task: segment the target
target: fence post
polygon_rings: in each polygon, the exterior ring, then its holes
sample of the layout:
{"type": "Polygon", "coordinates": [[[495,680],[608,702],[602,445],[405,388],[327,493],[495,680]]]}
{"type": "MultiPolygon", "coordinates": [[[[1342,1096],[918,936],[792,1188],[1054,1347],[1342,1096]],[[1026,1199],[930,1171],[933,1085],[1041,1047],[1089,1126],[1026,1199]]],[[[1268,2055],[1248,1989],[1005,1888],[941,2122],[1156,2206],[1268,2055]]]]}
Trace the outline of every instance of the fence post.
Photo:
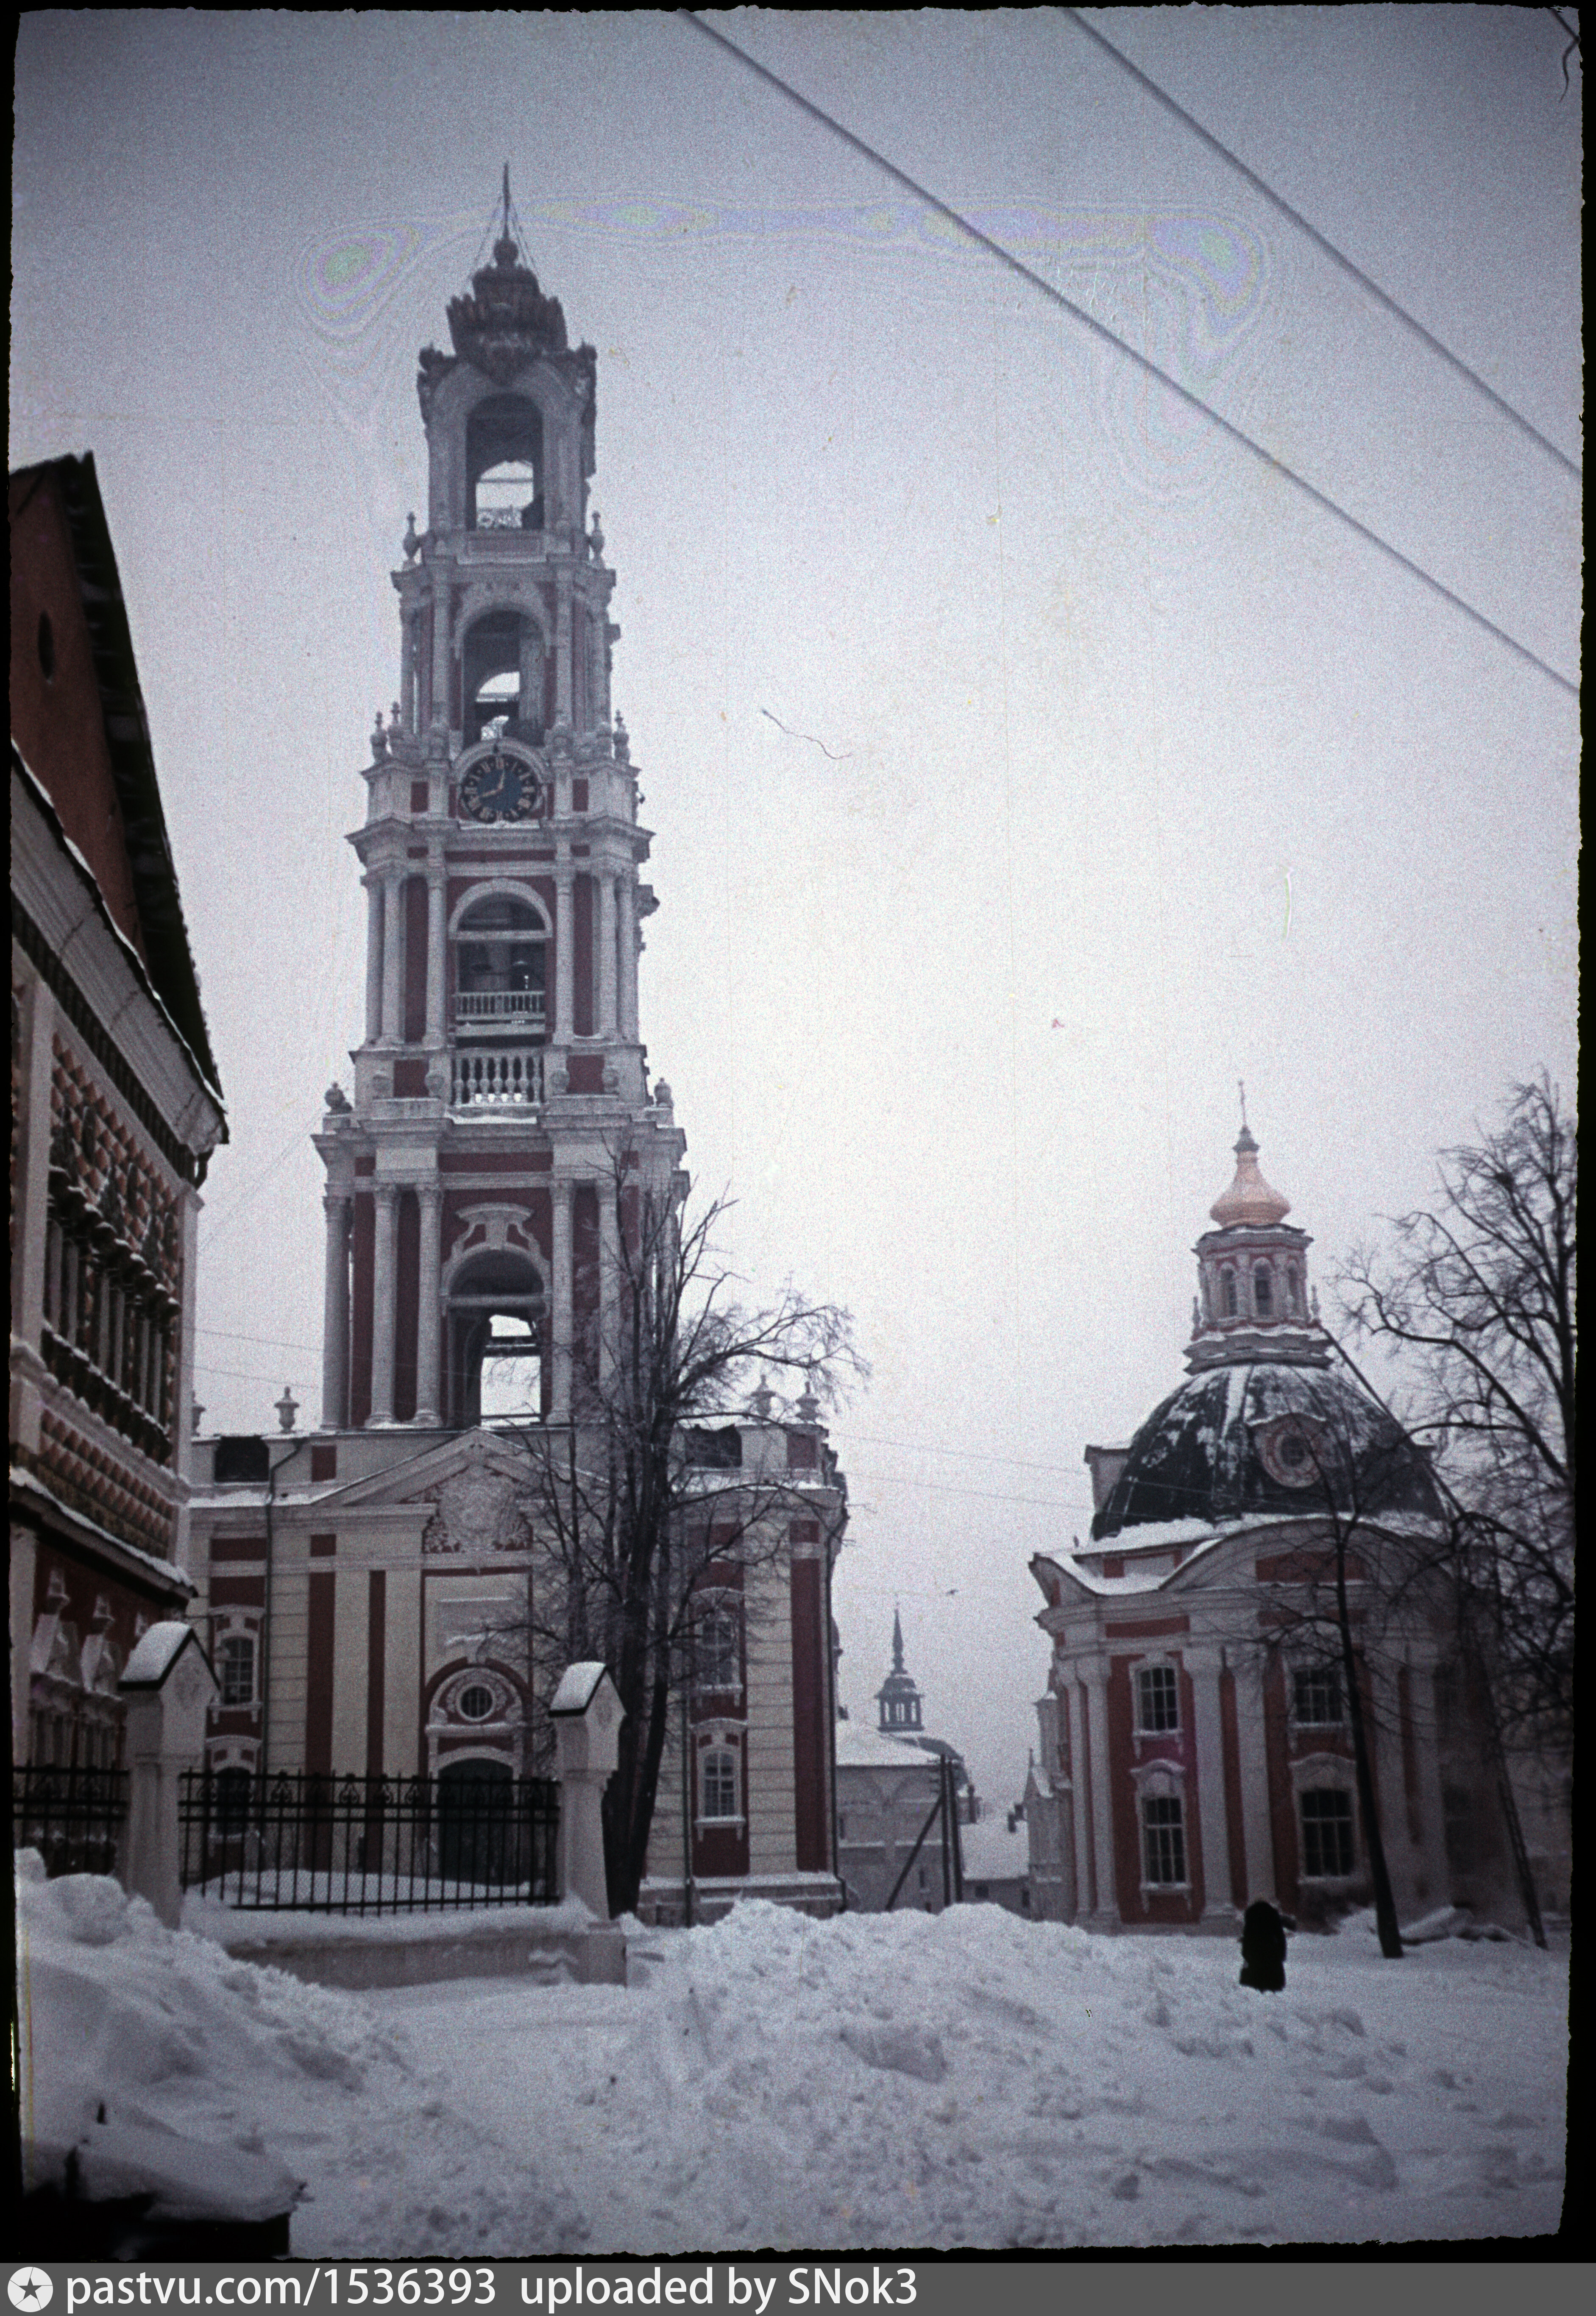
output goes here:
{"type": "Polygon", "coordinates": [[[202,1762],[207,1709],[218,1692],[217,1679],[192,1626],[179,1621],[149,1626],[135,1646],[118,1687],[126,1703],[126,1745],[129,1776],[129,1810],[122,1875],[129,1893],[147,1898],[164,1924],[175,1929],[181,1915],[179,1783],[183,1772],[202,1762]]]}
{"type": "Polygon", "coordinates": [[[556,1731],[560,1795],[560,1897],[578,1897],[602,1922],[611,1919],[601,1809],[603,1789],[617,1765],[621,1709],[619,1696],[604,1665],[597,1661],[571,1664],[562,1678],[549,1708],[556,1731]]]}

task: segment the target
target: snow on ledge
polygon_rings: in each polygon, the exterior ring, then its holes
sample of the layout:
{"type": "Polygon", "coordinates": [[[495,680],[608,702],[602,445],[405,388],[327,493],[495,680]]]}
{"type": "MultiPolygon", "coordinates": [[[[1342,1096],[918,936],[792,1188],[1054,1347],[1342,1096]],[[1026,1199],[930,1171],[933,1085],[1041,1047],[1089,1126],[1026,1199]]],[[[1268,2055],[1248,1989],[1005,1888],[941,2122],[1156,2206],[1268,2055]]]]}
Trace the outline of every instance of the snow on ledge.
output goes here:
{"type": "Polygon", "coordinates": [[[191,1892],[184,1899],[181,1928],[228,1949],[351,1945],[403,1946],[495,1939],[520,1933],[536,1944],[604,1927],[579,1898],[569,1897],[553,1905],[505,1904],[475,1909],[363,1916],[231,1909],[191,1892]]]}

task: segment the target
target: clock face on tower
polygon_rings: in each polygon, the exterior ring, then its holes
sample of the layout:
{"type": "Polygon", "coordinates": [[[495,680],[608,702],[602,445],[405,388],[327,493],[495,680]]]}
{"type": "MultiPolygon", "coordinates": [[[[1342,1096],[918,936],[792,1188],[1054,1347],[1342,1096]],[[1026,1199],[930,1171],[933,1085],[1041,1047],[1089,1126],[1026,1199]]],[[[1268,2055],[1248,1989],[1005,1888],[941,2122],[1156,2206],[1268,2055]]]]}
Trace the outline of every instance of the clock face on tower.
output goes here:
{"type": "Polygon", "coordinates": [[[464,815],[486,825],[524,823],[541,817],[546,810],[544,782],[535,761],[501,743],[473,764],[461,779],[459,790],[460,809],[464,815]]]}

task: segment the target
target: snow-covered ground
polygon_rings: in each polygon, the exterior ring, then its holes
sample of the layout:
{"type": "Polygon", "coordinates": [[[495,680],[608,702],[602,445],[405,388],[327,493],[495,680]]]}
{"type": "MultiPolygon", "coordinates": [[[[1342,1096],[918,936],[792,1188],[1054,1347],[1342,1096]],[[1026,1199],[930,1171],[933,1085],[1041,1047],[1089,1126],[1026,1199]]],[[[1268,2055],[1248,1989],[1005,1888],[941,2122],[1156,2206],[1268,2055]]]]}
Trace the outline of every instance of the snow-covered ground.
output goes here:
{"type": "Polygon", "coordinates": [[[472,1979],[355,1998],[236,1962],[208,1938],[169,1932],[108,1883],[21,1885],[25,2112],[40,2142],[70,2144],[104,2103],[107,2121],[273,2154],[309,2185],[293,2223],[294,2250],[308,2255],[530,2254],[1440,2240],[1549,2233],[1560,2222],[1566,2058],[1566,1958],[1514,1943],[1431,1942],[1384,1964],[1367,1926],[1292,1941],[1283,1996],[1239,1989],[1235,1949],[1219,1941],[1094,1937],[984,1907],[820,1922],[753,1902],[709,1930],[635,1933],[627,1989],[472,1979]]]}

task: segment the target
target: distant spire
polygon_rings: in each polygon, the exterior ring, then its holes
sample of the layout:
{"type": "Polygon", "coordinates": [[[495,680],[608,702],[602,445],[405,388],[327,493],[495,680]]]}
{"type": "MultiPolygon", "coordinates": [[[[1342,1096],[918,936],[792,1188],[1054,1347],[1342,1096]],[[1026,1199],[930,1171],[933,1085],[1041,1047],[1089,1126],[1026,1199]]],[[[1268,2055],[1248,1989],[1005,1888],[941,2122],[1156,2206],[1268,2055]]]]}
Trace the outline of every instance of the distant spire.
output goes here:
{"type": "Polygon", "coordinates": [[[903,1638],[901,1629],[901,1623],[896,1602],[893,1634],[893,1671],[900,1675],[905,1671],[903,1638]]]}
{"type": "Polygon", "coordinates": [[[1248,1129],[1246,1112],[1244,1080],[1238,1080],[1242,1128],[1244,1134],[1248,1129]]]}

